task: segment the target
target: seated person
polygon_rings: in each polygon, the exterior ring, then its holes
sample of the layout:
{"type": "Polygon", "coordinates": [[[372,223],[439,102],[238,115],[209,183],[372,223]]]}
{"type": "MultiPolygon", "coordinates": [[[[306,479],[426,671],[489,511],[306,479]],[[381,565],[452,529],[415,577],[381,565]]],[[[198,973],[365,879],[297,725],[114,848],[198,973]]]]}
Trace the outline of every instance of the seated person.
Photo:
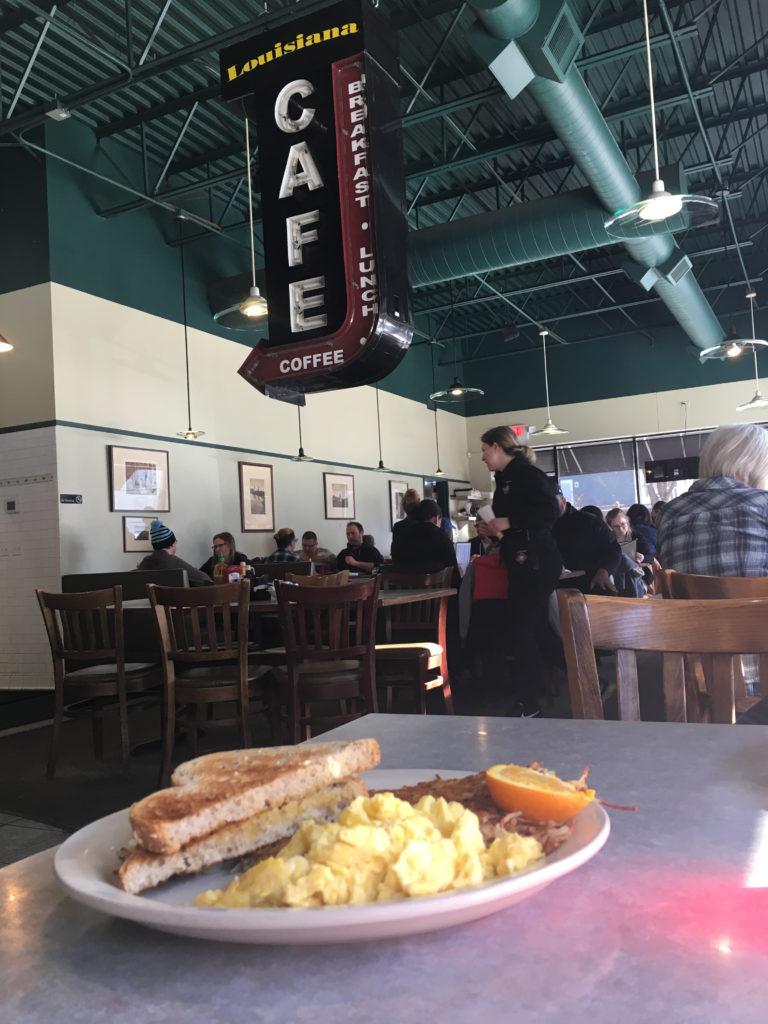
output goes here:
{"type": "Polygon", "coordinates": [[[302,547],[298,554],[301,560],[318,564],[336,566],[336,556],[328,549],[319,546],[317,535],[314,531],[305,531],[302,536],[302,547]]]}
{"type": "Polygon", "coordinates": [[[659,500],[652,505],[651,514],[652,525],[658,529],[658,520],[663,509],[667,505],[667,501],[663,500],[659,500]]]}
{"type": "Polygon", "coordinates": [[[756,424],[730,424],[715,429],[703,445],[699,458],[699,478],[686,493],[668,502],[659,518],[659,558],[664,568],[692,574],[741,577],[768,576],[768,431],[756,424]]]}
{"type": "Polygon", "coordinates": [[[470,542],[470,558],[474,558],[483,555],[488,554],[500,548],[500,538],[490,535],[483,535],[477,534],[470,542]]]}
{"type": "Polygon", "coordinates": [[[421,500],[419,493],[414,488],[408,488],[403,495],[402,504],[405,518],[395,522],[392,529],[393,537],[400,528],[406,523],[414,519],[415,512],[421,500]]]}
{"type": "Polygon", "coordinates": [[[447,535],[440,527],[440,510],[436,502],[430,499],[425,499],[418,505],[413,518],[393,535],[391,554],[394,571],[406,573],[427,573],[439,571],[446,568],[457,568],[457,563],[455,547],[447,535]]]}
{"type": "Polygon", "coordinates": [[[221,556],[224,560],[223,565],[240,565],[241,561],[246,563],[250,561],[244,553],[237,551],[234,536],[229,532],[221,532],[213,536],[212,547],[213,554],[200,567],[200,571],[213,578],[215,565],[219,563],[221,556]]]}
{"type": "Polygon", "coordinates": [[[582,506],[581,512],[582,511],[586,513],[592,515],[602,521],[604,521],[605,518],[602,511],[598,506],[592,505],[582,506]]]}
{"type": "Polygon", "coordinates": [[[300,556],[294,550],[296,542],[296,536],[294,532],[291,528],[280,528],[274,536],[274,540],[276,545],[276,550],[262,560],[266,563],[295,562],[301,561],[300,556]]]}
{"type": "Polygon", "coordinates": [[[177,541],[173,531],[159,520],[155,519],[151,522],[150,538],[154,552],[145,556],[136,567],[140,570],[148,570],[152,571],[174,569],[181,569],[187,572],[190,586],[199,586],[211,584],[212,580],[208,575],[180,558],[176,555],[177,541]]]}
{"type": "Polygon", "coordinates": [[[586,575],[581,579],[577,578],[568,581],[568,586],[574,586],[587,592],[616,593],[616,588],[609,577],[619,569],[622,563],[621,548],[606,523],[587,513],[577,510],[567,502],[560,488],[555,490],[561,515],[552,528],[552,534],[558,547],[565,568],[574,571],[582,570],[586,575]]]}
{"type": "Polygon", "coordinates": [[[363,534],[363,544],[368,546],[375,547],[375,538],[370,534],[363,534]]]}
{"type": "Polygon", "coordinates": [[[634,560],[639,564],[646,562],[650,563],[653,559],[650,553],[650,547],[645,537],[641,534],[635,532],[631,526],[628,516],[619,508],[614,508],[607,513],[606,522],[613,532],[616,539],[620,545],[632,541],[636,541],[636,554],[634,560]]]}
{"type": "Polygon", "coordinates": [[[632,504],[627,511],[627,515],[631,526],[635,534],[644,538],[648,546],[648,554],[651,559],[656,556],[657,540],[657,532],[651,521],[651,515],[647,507],[641,504],[632,504]]]}
{"type": "Polygon", "coordinates": [[[364,527],[358,522],[352,521],[347,524],[346,533],[348,544],[337,556],[337,567],[339,571],[346,569],[360,572],[371,573],[377,567],[383,563],[383,557],[374,546],[364,544],[364,527]]]}

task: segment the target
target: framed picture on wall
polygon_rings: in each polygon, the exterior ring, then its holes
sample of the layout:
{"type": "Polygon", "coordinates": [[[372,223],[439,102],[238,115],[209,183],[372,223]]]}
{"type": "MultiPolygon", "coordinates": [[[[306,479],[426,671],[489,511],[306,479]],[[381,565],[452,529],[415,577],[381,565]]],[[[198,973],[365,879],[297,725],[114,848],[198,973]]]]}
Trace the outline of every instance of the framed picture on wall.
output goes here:
{"type": "Polygon", "coordinates": [[[272,466],[238,462],[240,492],[241,526],[242,532],[272,532],[275,528],[272,466]]]}
{"type": "Polygon", "coordinates": [[[150,539],[150,531],[151,523],[155,516],[146,517],[142,516],[123,516],[122,520],[123,528],[123,552],[149,552],[153,551],[150,539]]]}
{"type": "Polygon", "coordinates": [[[403,498],[408,486],[407,481],[395,480],[390,479],[389,482],[390,507],[391,511],[391,522],[392,528],[398,522],[405,518],[405,511],[403,507],[403,498]]]}
{"type": "Polygon", "coordinates": [[[108,446],[108,457],[110,500],[110,510],[114,512],[145,513],[170,512],[169,469],[168,451],[108,446]]]}
{"type": "Polygon", "coordinates": [[[355,513],[354,476],[342,474],[324,473],[325,519],[347,520],[354,519],[355,513]]]}

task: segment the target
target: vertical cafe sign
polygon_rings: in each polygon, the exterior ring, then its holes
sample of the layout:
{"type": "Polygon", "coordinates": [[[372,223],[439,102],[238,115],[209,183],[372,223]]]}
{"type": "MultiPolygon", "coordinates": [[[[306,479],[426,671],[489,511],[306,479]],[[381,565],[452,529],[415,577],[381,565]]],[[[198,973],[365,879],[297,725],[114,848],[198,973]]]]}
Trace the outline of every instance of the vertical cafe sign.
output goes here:
{"type": "Polygon", "coordinates": [[[396,34],[366,0],[347,0],[285,24],[221,52],[222,98],[238,102],[256,123],[269,337],[255,346],[238,372],[264,393],[324,391],[375,382],[393,370],[410,344],[412,329],[407,270],[407,222],[405,213],[396,34]]]}

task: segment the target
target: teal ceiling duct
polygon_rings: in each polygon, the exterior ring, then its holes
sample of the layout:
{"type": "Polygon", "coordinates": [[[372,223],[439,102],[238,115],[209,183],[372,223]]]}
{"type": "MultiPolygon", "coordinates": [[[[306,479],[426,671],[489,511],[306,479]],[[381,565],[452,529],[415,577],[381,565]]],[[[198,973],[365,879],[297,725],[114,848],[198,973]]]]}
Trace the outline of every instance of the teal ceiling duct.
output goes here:
{"type": "MultiPolygon", "coordinates": [[[[471,46],[484,60],[513,100],[517,89],[527,88],[582,172],[605,211],[612,212],[638,201],[641,192],[626,160],[573,61],[577,50],[578,27],[567,3],[558,0],[469,0],[480,21],[467,34],[471,46]],[[542,62],[542,41],[546,43],[542,62]]],[[[691,271],[674,282],[656,275],[653,287],[697,347],[704,348],[721,343],[725,334],[691,271]]],[[[668,266],[677,246],[669,233],[622,243],[635,261],[645,268],[668,266]]]]}
{"type": "Polygon", "coordinates": [[[507,268],[615,244],[604,228],[605,211],[590,189],[581,189],[422,229],[409,234],[409,272],[413,287],[438,283],[469,275],[507,268]]]}

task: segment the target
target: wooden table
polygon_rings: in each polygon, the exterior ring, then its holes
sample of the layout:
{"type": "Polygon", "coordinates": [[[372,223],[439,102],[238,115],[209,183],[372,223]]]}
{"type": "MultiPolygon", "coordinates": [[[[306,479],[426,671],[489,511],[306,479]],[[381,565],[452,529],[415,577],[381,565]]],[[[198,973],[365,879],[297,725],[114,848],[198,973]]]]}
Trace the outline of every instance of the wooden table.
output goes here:
{"type": "Polygon", "coordinates": [[[197,941],[154,932],[101,915],[69,900],[59,888],[52,871],[53,850],[0,869],[0,1021],[19,1024],[123,1022],[212,1024],[251,1019],[263,1024],[406,1024],[511,1021],[522,1024],[764,1024],[768,934],[767,815],[768,803],[768,730],[761,726],[724,726],[374,714],[321,736],[321,740],[374,736],[382,743],[382,767],[478,771],[496,762],[538,760],[572,778],[590,764],[592,780],[606,799],[639,806],[635,813],[611,812],[612,832],[603,851],[585,866],[509,910],[464,926],[405,939],[332,946],[261,947],[197,941]]]}
{"type": "MultiPolygon", "coordinates": [[[[378,606],[383,608],[454,596],[458,591],[454,588],[419,588],[421,589],[383,590],[379,591],[378,606]]],[[[249,608],[251,614],[261,615],[268,614],[276,615],[278,611],[278,605],[275,598],[268,601],[260,600],[251,600],[249,608]]],[[[123,606],[124,611],[145,610],[150,608],[149,598],[124,601],[123,606]]]]}

